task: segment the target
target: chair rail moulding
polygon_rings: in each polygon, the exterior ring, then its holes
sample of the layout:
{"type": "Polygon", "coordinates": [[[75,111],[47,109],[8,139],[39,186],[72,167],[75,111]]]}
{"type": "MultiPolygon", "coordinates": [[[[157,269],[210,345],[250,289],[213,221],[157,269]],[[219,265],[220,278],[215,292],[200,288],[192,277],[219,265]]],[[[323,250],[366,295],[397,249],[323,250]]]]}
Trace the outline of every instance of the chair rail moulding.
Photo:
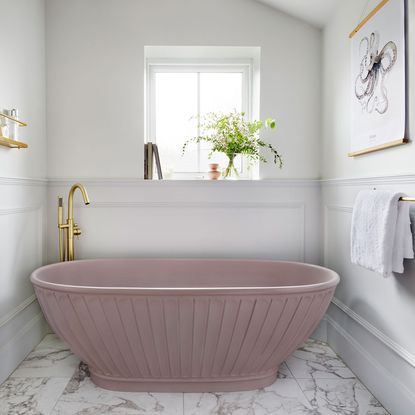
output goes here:
{"type": "Polygon", "coordinates": [[[6,185],[9,186],[47,186],[48,184],[48,179],[44,178],[29,178],[7,177],[0,177],[0,186],[6,185]]]}
{"type": "MultiPolygon", "coordinates": [[[[147,180],[136,178],[76,178],[77,181],[84,183],[87,187],[97,187],[120,186],[124,187],[133,186],[140,186],[148,188],[155,187],[155,188],[172,187],[197,187],[230,188],[234,187],[238,188],[245,187],[249,187],[253,188],[260,187],[320,187],[320,179],[272,179],[250,180],[160,180],[147,180]]],[[[49,186],[67,186],[73,183],[75,178],[48,178],[47,182],[49,186]]]]}
{"type": "Polygon", "coordinates": [[[400,175],[383,176],[363,177],[334,178],[325,179],[321,179],[320,182],[323,187],[330,186],[365,186],[382,185],[415,184],[415,174],[402,174],[400,175]]]}

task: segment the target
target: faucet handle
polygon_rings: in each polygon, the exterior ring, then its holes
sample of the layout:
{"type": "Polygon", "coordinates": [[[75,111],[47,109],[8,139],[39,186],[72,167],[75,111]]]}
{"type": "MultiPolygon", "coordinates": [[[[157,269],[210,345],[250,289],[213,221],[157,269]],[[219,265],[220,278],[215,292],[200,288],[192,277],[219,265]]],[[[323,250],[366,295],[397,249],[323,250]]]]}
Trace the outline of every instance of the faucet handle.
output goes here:
{"type": "Polygon", "coordinates": [[[73,228],[73,232],[74,236],[80,237],[78,236],[82,235],[82,230],[77,226],[79,225],[75,223],[73,228]]]}

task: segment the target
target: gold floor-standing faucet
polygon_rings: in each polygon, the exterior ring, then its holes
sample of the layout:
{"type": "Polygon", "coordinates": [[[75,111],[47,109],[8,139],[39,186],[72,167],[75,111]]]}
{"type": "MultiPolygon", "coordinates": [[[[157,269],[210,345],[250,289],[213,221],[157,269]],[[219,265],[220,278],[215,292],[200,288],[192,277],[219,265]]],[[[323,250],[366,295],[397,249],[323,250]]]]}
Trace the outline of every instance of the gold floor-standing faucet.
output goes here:
{"type": "Polygon", "coordinates": [[[74,223],[73,214],[73,199],[76,189],[80,190],[82,194],[84,202],[87,206],[90,202],[86,189],[82,184],[76,183],[70,189],[68,197],[68,215],[66,224],[63,223],[63,199],[60,195],[58,198],[58,218],[59,240],[59,245],[60,261],[72,261],[75,259],[74,250],[74,236],[79,236],[83,233],[76,223],[74,223]]]}

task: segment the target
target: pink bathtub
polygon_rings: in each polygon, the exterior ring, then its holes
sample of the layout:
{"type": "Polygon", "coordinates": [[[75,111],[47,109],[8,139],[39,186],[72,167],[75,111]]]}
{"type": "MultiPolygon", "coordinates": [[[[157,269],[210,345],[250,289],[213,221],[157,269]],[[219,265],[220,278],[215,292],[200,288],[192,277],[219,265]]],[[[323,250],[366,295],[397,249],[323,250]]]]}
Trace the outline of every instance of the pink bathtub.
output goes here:
{"type": "Polygon", "coordinates": [[[338,274],[328,269],[306,264],[275,261],[237,260],[145,259],[100,259],[59,263],[43,267],[33,272],[31,278],[37,296],[47,320],[55,332],[70,345],[72,351],[89,365],[92,380],[103,388],[126,391],[188,391],[193,392],[250,390],[274,383],[280,365],[314,330],[326,311],[339,280],[338,274]]]}

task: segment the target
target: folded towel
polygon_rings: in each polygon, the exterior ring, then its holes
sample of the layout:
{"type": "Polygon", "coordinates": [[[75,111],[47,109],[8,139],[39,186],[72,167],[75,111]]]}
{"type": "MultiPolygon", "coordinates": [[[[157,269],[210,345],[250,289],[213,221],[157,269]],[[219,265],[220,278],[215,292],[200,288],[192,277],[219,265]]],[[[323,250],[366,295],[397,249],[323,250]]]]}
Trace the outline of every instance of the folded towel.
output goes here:
{"type": "Polygon", "coordinates": [[[406,202],[398,202],[403,193],[376,190],[378,191],[361,191],[356,198],[353,211],[351,233],[351,262],[379,273],[386,277],[392,275],[392,272],[403,273],[403,258],[414,258],[411,228],[410,230],[409,206],[406,202]]]}
{"type": "Polygon", "coordinates": [[[395,240],[393,248],[392,267],[392,272],[403,273],[404,271],[403,262],[404,258],[414,258],[413,243],[413,238],[411,230],[410,217],[409,211],[410,207],[408,202],[402,202],[398,204],[398,210],[396,227],[395,234],[395,240]]]}

